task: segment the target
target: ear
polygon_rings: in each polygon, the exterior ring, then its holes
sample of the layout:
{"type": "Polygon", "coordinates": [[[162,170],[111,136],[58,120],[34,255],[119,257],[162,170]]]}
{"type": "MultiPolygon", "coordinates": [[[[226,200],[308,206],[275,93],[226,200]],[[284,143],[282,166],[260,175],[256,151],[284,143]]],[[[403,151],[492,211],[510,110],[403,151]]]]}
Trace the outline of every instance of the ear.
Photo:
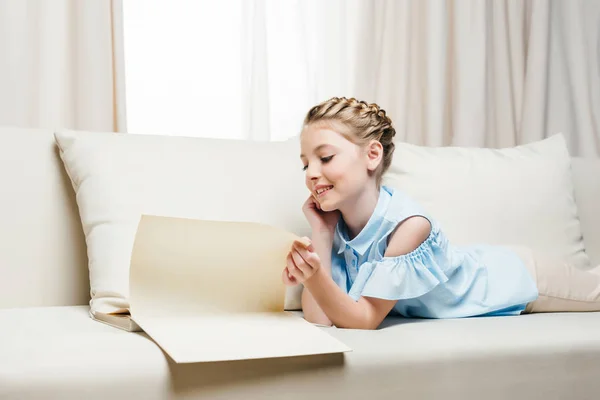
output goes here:
{"type": "Polygon", "coordinates": [[[367,167],[370,171],[375,171],[379,165],[382,161],[383,157],[383,147],[380,142],[376,140],[372,140],[372,141],[368,143],[366,147],[367,167]]]}

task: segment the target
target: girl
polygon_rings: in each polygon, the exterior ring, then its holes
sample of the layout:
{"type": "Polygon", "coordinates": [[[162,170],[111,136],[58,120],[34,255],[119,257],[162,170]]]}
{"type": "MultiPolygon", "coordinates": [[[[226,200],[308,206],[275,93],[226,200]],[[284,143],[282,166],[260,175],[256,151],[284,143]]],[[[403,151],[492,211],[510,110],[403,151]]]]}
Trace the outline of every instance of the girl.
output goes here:
{"type": "MultiPolygon", "coordinates": [[[[302,305],[305,317],[309,322],[346,328],[375,329],[392,310],[405,317],[450,318],[490,315],[515,315],[525,312],[553,310],[534,307],[541,291],[527,267],[517,253],[505,247],[482,245],[459,248],[450,244],[436,222],[400,190],[381,185],[382,176],[391,164],[395,132],[390,119],[377,105],[346,98],[333,98],[312,108],[306,116],[301,134],[301,157],[306,173],[306,185],[311,194],[302,208],[312,230],[312,238],[295,242],[289,254],[282,278],[286,285],[303,284],[302,305]]],[[[571,279],[570,284],[580,285],[588,295],[585,299],[565,299],[566,304],[553,303],[554,310],[585,311],[600,310],[600,267],[590,273],[556,266],[552,272],[571,279]]]]}

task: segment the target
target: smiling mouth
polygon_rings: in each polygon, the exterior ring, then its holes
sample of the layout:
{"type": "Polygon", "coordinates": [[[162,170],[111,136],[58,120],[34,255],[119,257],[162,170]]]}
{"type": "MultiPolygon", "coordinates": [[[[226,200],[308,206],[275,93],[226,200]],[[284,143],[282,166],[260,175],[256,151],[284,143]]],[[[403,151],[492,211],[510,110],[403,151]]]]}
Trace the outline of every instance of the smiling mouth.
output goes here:
{"type": "Polygon", "coordinates": [[[327,187],[321,188],[316,191],[317,196],[319,197],[323,195],[329,191],[329,190],[333,188],[333,186],[329,186],[327,187]]]}

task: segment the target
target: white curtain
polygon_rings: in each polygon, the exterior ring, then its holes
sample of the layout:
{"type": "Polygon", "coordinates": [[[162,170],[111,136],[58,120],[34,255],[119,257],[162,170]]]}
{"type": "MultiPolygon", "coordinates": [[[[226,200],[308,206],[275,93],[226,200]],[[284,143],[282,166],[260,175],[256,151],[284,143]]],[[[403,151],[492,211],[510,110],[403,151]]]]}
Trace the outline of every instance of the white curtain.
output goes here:
{"type": "Polygon", "coordinates": [[[125,131],[125,98],[121,0],[97,0],[93,1],[63,0],[0,0],[0,125],[39,128],[65,128],[92,130],[125,131]]]}
{"type": "Polygon", "coordinates": [[[557,132],[564,132],[573,155],[600,156],[600,0],[479,1],[393,0],[366,1],[356,0],[308,0],[286,1],[253,0],[245,3],[244,22],[244,68],[243,93],[246,136],[255,140],[291,136],[298,133],[303,116],[310,106],[332,96],[355,97],[380,104],[394,121],[399,140],[426,145],[451,145],[504,147],[538,140],[557,132]]]}

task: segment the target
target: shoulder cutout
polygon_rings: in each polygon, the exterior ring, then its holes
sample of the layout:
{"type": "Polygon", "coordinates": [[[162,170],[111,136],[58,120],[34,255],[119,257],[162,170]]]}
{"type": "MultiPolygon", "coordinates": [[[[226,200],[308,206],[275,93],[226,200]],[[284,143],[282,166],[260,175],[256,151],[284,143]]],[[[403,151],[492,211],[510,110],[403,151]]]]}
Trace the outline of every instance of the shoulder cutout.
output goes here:
{"type": "Polygon", "coordinates": [[[395,257],[407,254],[413,251],[427,239],[431,231],[431,224],[425,217],[419,216],[413,216],[399,223],[397,226],[388,238],[388,245],[384,257],[395,257]]]}

